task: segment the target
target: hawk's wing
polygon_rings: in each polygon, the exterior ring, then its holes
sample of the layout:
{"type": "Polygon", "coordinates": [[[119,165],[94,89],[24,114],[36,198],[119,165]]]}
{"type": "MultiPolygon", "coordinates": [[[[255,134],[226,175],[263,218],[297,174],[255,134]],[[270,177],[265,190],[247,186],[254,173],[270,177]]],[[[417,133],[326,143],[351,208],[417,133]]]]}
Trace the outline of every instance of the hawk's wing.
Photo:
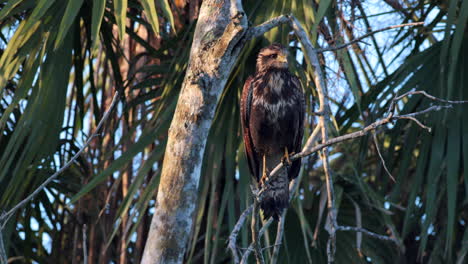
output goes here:
{"type": "MultiPolygon", "coordinates": [[[[300,98],[300,102],[297,106],[298,110],[294,112],[296,113],[294,126],[292,131],[295,131],[293,141],[294,147],[293,145],[293,150],[296,154],[301,152],[302,148],[302,141],[304,129],[305,109],[305,100],[304,95],[301,84],[298,78],[293,75],[291,79],[292,79],[292,84],[296,87],[291,87],[297,94],[298,98],[300,98]]],[[[291,166],[289,170],[288,175],[290,180],[297,177],[299,173],[301,165],[301,159],[297,159],[299,160],[293,161],[291,166]]]]}
{"type": "Polygon", "coordinates": [[[241,107],[241,123],[244,142],[245,150],[248,162],[249,168],[251,173],[258,181],[259,177],[258,173],[259,173],[258,167],[259,165],[253,144],[251,135],[250,130],[250,116],[252,104],[253,92],[253,76],[249,76],[244,85],[243,88],[240,107],[241,107]]]}

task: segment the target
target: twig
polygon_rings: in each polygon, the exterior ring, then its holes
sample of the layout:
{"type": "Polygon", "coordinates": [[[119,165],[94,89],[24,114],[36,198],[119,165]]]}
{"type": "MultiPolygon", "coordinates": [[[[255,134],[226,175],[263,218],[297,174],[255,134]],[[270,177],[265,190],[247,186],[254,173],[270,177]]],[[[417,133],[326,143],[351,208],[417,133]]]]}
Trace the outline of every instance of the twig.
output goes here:
{"type": "Polygon", "coordinates": [[[3,241],[3,230],[4,229],[0,228],[0,264],[6,264],[7,262],[8,261],[6,252],[3,241]]]}
{"type": "MultiPolygon", "coordinates": [[[[355,214],[356,224],[358,228],[362,228],[362,215],[361,210],[359,206],[350,195],[349,198],[351,202],[352,202],[355,209],[355,214]]],[[[357,232],[356,235],[356,245],[359,256],[363,257],[362,256],[361,248],[362,242],[362,232],[357,232]]]]}
{"type": "Polygon", "coordinates": [[[317,52],[320,53],[328,51],[333,51],[337,50],[342,49],[348,46],[356,43],[361,41],[361,40],[370,36],[377,33],[388,30],[402,27],[411,26],[417,26],[422,25],[425,23],[423,22],[415,22],[413,23],[409,23],[397,25],[395,25],[383,28],[367,33],[363,35],[344,44],[335,47],[331,47],[322,49],[318,49],[317,52]]]}
{"type": "Polygon", "coordinates": [[[247,40],[258,37],[278,26],[289,22],[289,18],[285,15],[281,15],[281,16],[274,18],[271,19],[259,25],[249,29],[247,36],[246,35],[247,40]]]}
{"type": "Polygon", "coordinates": [[[280,220],[279,220],[277,228],[277,232],[275,242],[272,259],[271,260],[271,264],[275,264],[277,263],[281,244],[282,236],[283,238],[284,228],[285,218],[287,213],[287,209],[284,209],[281,216],[280,220]]]}
{"type": "MultiPolygon", "coordinates": [[[[431,128],[427,126],[426,126],[423,124],[417,119],[411,116],[401,116],[398,118],[403,119],[408,119],[413,121],[422,128],[425,129],[430,133],[431,132],[431,128]]],[[[380,153],[379,151],[379,156],[381,157],[380,153]]],[[[387,171],[388,172],[387,168],[385,167],[385,168],[387,171]]],[[[393,177],[391,178],[395,181],[393,178],[393,177]]],[[[385,166],[385,164],[383,165],[385,166]]]]}
{"type": "Polygon", "coordinates": [[[398,245],[400,245],[400,243],[395,237],[391,237],[383,235],[380,235],[370,231],[364,228],[355,227],[347,226],[337,226],[336,229],[340,231],[348,231],[361,232],[372,237],[382,240],[391,241],[398,245]]]}
{"type": "Polygon", "coordinates": [[[322,185],[320,189],[320,190],[319,211],[317,217],[316,225],[314,231],[313,240],[311,244],[312,247],[316,247],[316,242],[318,238],[318,232],[321,222],[327,199],[326,193],[325,190],[325,185],[322,185]]]}
{"type": "MultiPolygon", "coordinates": [[[[375,131],[374,133],[372,133],[374,143],[376,147],[378,154],[380,158],[385,171],[392,180],[394,182],[396,182],[395,178],[392,175],[388,169],[386,165],[386,163],[380,151],[380,150],[377,138],[375,131]]],[[[415,120],[417,121],[416,118],[415,120]]]]}
{"type": "Polygon", "coordinates": [[[436,96],[431,95],[424,91],[420,91],[412,89],[412,90],[402,95],[395,98],[394,100],[396,101],[400,100],[409,95],[421,94],[430,99],[436,101],[444,103],[453,104],[461,104],[468,103],[468,100],[459,100],[455,101],[451,100],[447,100],[435,97],[436,96]]]}
{"type": "Polygon", "coordinates": [[[257,198],[258,197],[254,197],[253,209],[252,214],[251,226],[252,238],[252,242],[256,259],[256,263],[259,264],[264,264],[263,253],[262,255],[259,238],[258,223],[257,219],[258,221],[259,202],[257,198]]]}
{"type": "Polygon", "coordinates": [[[19,209],[25,205],[44,189],[50,182],[56,179],[58,175],[59,175],[69,167],[73,164],[73,163],[81,154],[96,136],[99,134],[97,133],[107,119],[111,111],[115,105],[118,101],[119,96],[119,92],[116,92],[112,100],[112,102],[109,108],[102,118],[99,122],[93,134],[91,134],[87,141],[75,155],[61,168],[46,180],[31,194],[19,203],[6,213],[0,216],[0,229],[3,229],[11,216],[19,209]]]}
{"type": "Polygon", "coordinates": [[[252,212],[253,208],[253,205],[250,205],[242,214],[234,227],[229,237],[228,247],[231,251],[234,259],[234,263],[239,263],[239,257],[238,255],[236,243],[238,234],[248,216],[252,212]]]}
{"type": "MultiPolygon", "coordinates": [[[[252,242],[244,253],[241,260],[240,264],[246,264],[247,262],[247,260],[251,252],[254,251],[254,245],[252,242]]],[[[273,222],[273,218],[271,216],[268,220],[262,227],[259,231],[258,234],[260,238],[271,224],[273,222]]]]}

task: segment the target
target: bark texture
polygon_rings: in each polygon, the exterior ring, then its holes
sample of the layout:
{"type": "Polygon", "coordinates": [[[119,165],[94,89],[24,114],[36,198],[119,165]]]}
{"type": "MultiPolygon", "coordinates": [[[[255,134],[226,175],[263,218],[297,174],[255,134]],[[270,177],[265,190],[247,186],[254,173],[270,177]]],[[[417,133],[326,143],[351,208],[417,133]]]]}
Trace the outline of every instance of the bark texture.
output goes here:
{"type": "Polygon", "coordinates": [[[247,29],[247,20],[239,0],[205,0],[202,5],[199,16],[191,49],[189,64],[170,129],[168,139],[157,197],[156,209],[152,221],[142,260],[142,264],[159,263],[182,263],[193,221],[193,216],[197,199],[197,192],[200,176],[201,166],[207,137],[219,98],[242,47],[247,29]]]}

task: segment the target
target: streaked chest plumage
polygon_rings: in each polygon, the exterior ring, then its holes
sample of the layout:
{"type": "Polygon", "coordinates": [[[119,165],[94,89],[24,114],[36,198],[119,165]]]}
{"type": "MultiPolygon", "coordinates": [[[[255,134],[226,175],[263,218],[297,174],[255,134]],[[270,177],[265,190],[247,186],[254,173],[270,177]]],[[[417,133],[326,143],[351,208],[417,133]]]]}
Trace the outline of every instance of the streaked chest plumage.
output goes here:
{"type": "Polygon", "coordinates": [[[280,124],[282,119],[289,118],[290,111],[294,111],[294,107],[301,103],[301,100],[299,96],[301,91],[298,91],[298,87],[295,86],[289,72],[282,70],[274,70],[260,74],[255,77],[253,85],[254,88],[252,106],[255,112],[260,114],[263,113],[264,122],[280,124]]]}

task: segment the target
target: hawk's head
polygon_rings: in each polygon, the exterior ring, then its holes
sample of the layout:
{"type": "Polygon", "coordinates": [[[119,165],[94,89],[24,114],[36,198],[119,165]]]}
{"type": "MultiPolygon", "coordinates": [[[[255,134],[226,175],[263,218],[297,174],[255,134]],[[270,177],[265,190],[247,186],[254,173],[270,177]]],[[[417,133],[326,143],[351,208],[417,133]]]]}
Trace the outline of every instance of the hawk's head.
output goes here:
{"type": "Polygon", "coordinates": [[[260,50],[257,60],[256,66],[257,68],[257,72],[273,69],[288,69],[288,64],[287,57],[288,53],[286,48],[280,44],[275,43],[271,45],[260,50]]]}

